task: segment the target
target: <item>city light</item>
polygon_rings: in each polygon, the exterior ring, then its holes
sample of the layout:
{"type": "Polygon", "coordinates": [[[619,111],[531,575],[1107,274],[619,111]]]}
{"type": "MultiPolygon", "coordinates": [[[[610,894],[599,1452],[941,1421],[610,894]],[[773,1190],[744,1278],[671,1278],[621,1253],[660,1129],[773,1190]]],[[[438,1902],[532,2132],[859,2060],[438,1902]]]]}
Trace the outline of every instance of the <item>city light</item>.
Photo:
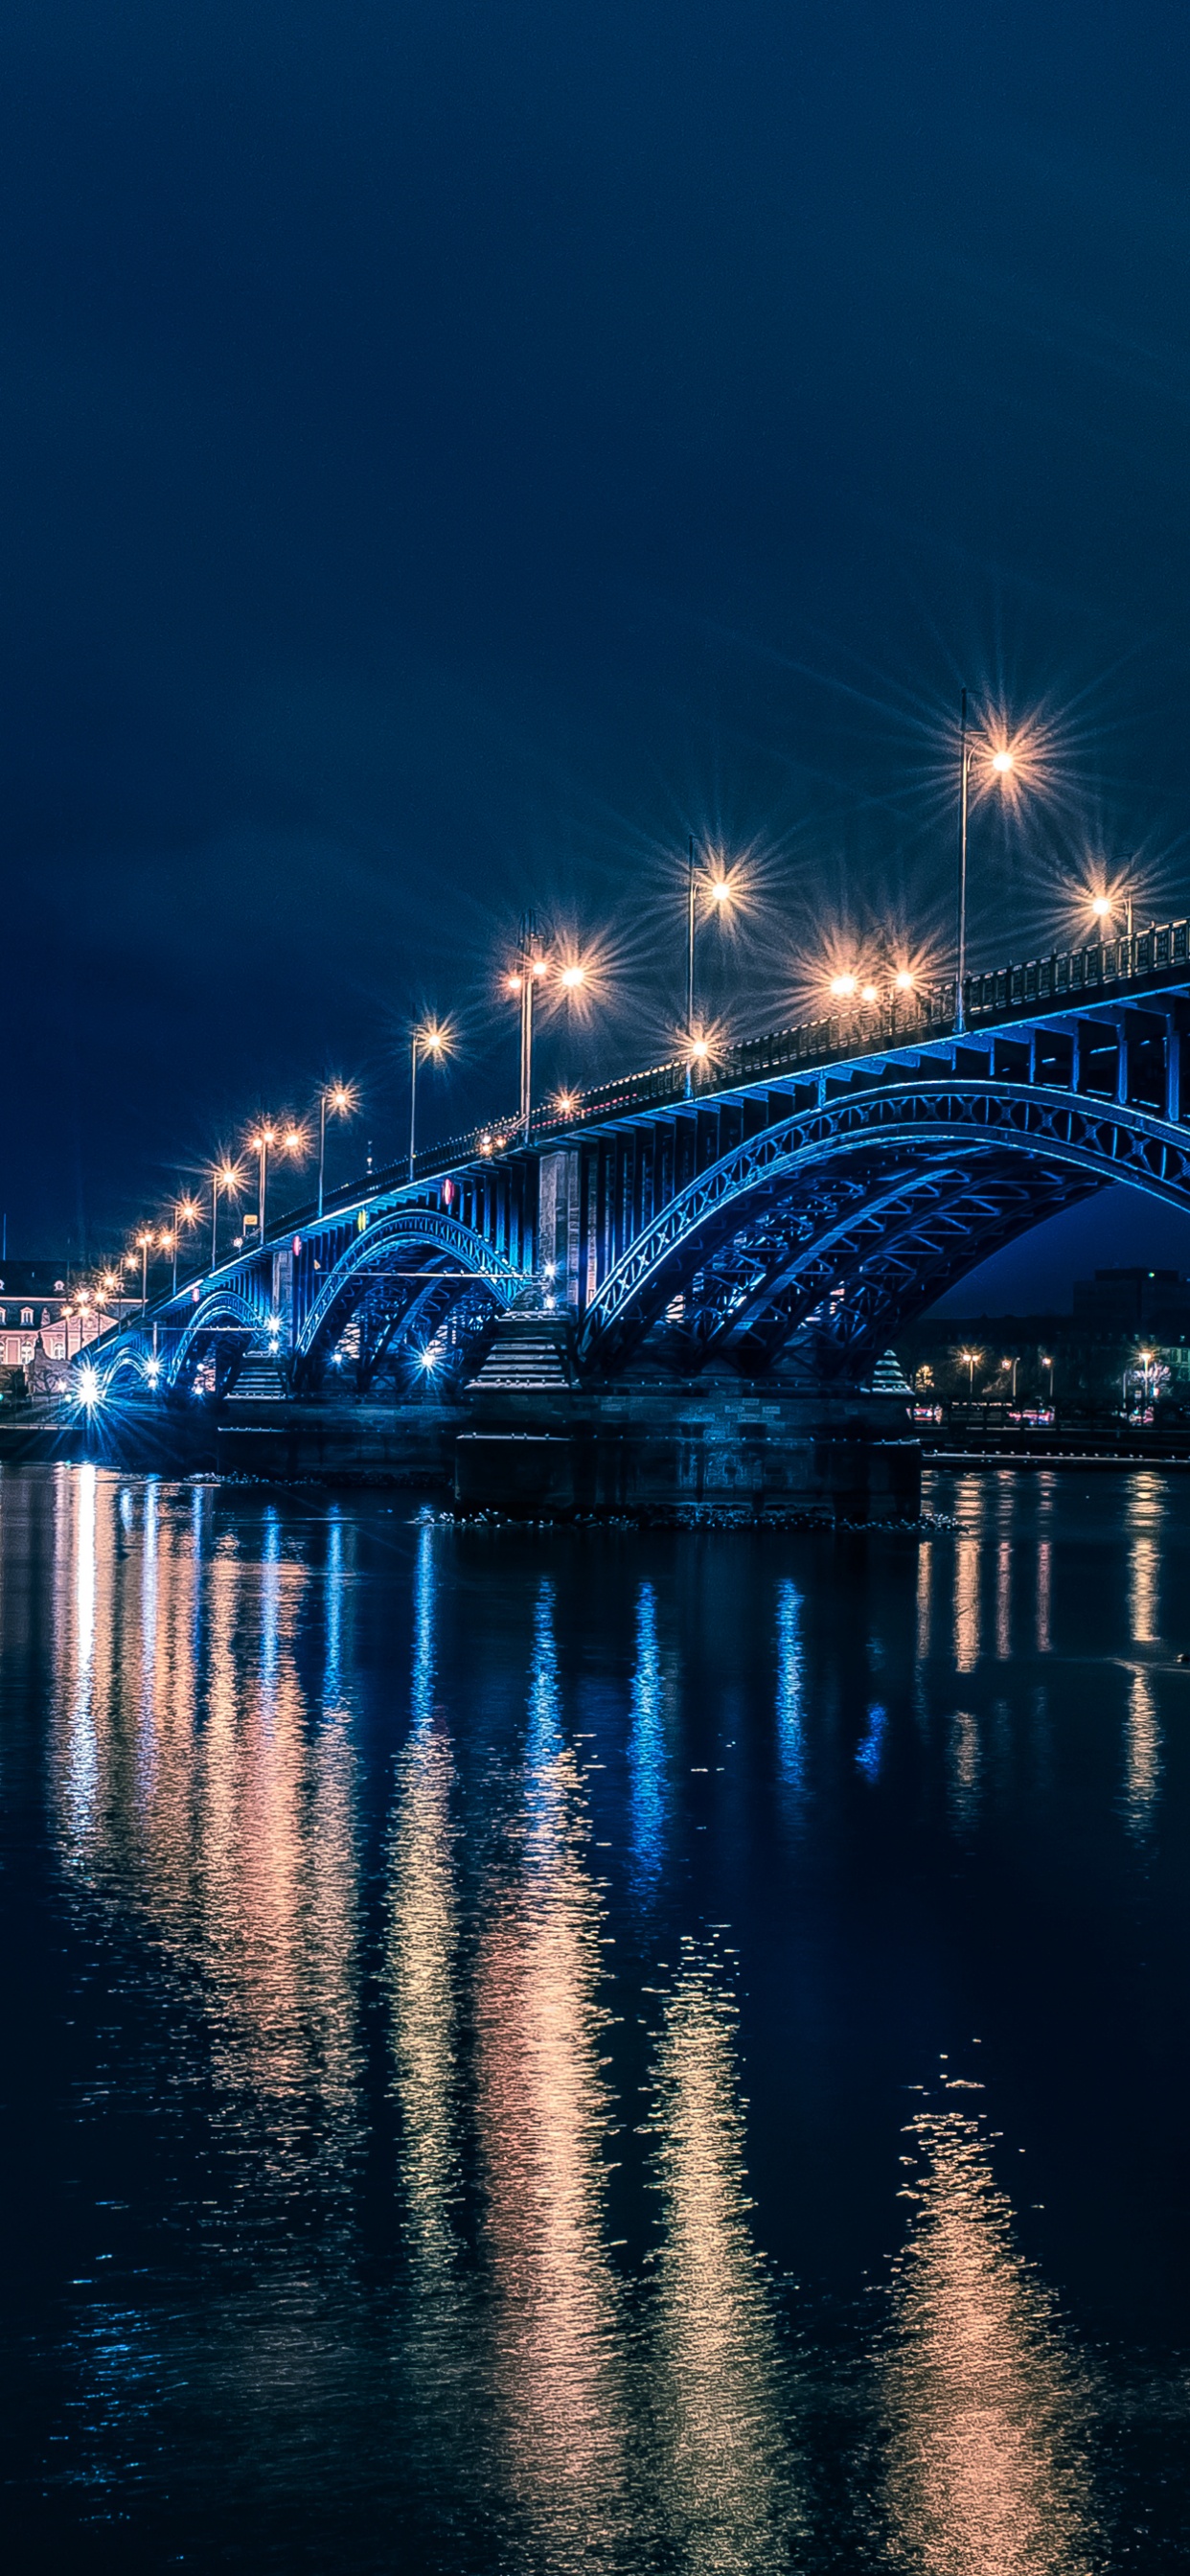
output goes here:
{"type": "Polygon", "coordinates": [[[352,1086],[341,1082],[334,1082],[323,1087],[319,1094],[319,1145],[317,1213],[321,1220],[324,1208],[324,1194],[326,1123],[328,1110],[336,1116],[343,1117],[353,1114],[358,1106],[358,1098],[352,1086]]]}
{"type": "Polygon", "coordinates": [[[162,1363],[156,1355],[152,1355],[144,1362],[144,1375],[148,1385],[152,1388],[156,1387],[161,1375],[162,1363]]]}
{"type": "Polygon", "coordinates": [[[836,999],[852,998],[858,990],[858,978],[852,973],[840,973],[830,979],[830,993],[836,999]]]}
{"type": "Polygon", "coordinates": [[[76,1385],[76,1402],[88,1412],[94,1411],[103,1400],[99,1376],[93,1365],[86,1363],[78,1370],[76,1385]]]}
{"type": "Polygon", "coordinates": [[[865,1004],[873,1004],[879,999],[878,990],[876,985],[869,983],[861,987],[860,998],[865,1004]]]}
{"type": "Polygon", "coordinates": [[[895,990],[899,993],[909,993],[915,989],[915,981],[911,972],[906,969],[900,969],[896,974],[894,980],[895,990]]]}
{"type": "Polygon", "coordinates": [[[968,691],[963,689],[961,696],[959,744],[959,851],[958,930],[955,1015],[956,1032],[961,1034],[965,1027],[968,855],[968,820],[972,766],[978,752],[987,755],[987,765],[992,778],[1003,784],[1014,771],[1015,759],[1012,751],[1003,740],[988,754],[988,746],[971,735],[968,728],[968,691]]]}
{"type": "Polygon", "coordinates": [[[504,991],[520,1001],[520,1099],[518,1123],[524,1140],[529,1141],[532,1119],[532,1075],[536,989],[554,980],[558,994],[571,1000],[588,985],[588,966],[581,958],[559,952],[558,944],[539,950],[532,916],[527,916],[521,925],[519,962],[504,978],[504,991]]]}
{"type": "Polygon", "coordinates": [[[561,1091],[555,1097],[554,1106],[556,1114],[562,1118],[569,1118],[573,1116],[578,1105],[577,1095],[568,1091],[561,1091]]]}
{"type": "Polygon", "coordinates": [[[428,1020],[415,1026],[411,1033],[410,1072],[410,1116],[408,1176],[410,1182],[414,1180],[416,1145],[417,1075],[419,1060],[427,1056],[438,1063],[453,1051],[454,1038],[449,1024],[428,1020]]]}

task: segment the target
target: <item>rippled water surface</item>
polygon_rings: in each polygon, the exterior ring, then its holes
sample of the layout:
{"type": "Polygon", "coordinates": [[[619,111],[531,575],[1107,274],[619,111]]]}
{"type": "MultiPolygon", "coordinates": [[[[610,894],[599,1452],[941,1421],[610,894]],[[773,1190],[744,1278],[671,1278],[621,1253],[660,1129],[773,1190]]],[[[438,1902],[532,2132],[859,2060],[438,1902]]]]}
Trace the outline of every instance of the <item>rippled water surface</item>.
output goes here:
{"type": "Polygon", "coordinates": [[[930,1501],[958,1524],[931,1537],[455,1531],[400,1497],[287,1495],[62,1467],[0,1480],[0,1781],[3,1793],[4,2516],[9,2566],[469,2572],[883,2570],[978,2576],[1184,2567],[1190,2554],[1190,2075],[1190,1519],[1190,1477],[938,1478],[930,1501]]]}

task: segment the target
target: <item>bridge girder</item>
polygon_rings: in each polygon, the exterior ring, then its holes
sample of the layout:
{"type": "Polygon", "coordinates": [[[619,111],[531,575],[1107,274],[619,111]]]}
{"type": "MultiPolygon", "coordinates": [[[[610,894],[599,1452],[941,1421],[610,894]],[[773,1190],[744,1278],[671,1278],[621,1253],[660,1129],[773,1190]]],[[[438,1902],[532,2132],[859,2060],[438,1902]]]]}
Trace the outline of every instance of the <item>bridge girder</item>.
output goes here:
{"type": "Polygon", "coordinates": [[[393,1209],[352,1239],[320,1286],[294,1338],[295,1375],[308,1381],[333,1351],[350,1322],[358,1323],[360,1344],[356,1374],[361,1389],[368,1384],[385,1353],[415,1334],[428,1339],[460,1299],[481,1295],[497,1310],[510,1304],[525,1282],[522,1274],[470,1227],[445,1213],[419,1206],[393,1209]]]}
{"type": "Polygon", "coordinates": [[[1115,1181],[1129,1181],[1190,1211],[1190,1136],[1146,1112],[1045,1087],[951,1079],[872,1087],[775,1122],[744,1140],[687,1184],[640,1232],[589,1302],[579,1356],[589,1368],[618,1369],[679,1293],[698,1307],[699,1289],[721,1254],[747,1267],[757,1220],[784,1211],[795,1239],[784,1250],[762,1246],[740,1302],[772,1317],[748,1353],[721,1308],[694,1338],[701,1355],[737,1335],[740,1361],[766,1359],[840,1288],[835,1316],[818,1325],[822,1357],[833,1365],[861,1362],[907,1313],[937,1296],[969,1267],[1060,1206],[1115,1181]],[[862,1278],[864,1286],[844,1320],[840,1312],[862,1278]],[[826,1184],[824,1201],[816,1220],[812,1192],[826,1184]]]}
{"type": "Polygon", "coordinates": [[[267,1310],[264,1302],[225,1284],[196,1304],[167,1360],[164,1380],[172,1392],[188,1385],[215,1338],[227,1336],[234,1367],[223,1375],[228,1376],[263,1324],[267,1310]]]}

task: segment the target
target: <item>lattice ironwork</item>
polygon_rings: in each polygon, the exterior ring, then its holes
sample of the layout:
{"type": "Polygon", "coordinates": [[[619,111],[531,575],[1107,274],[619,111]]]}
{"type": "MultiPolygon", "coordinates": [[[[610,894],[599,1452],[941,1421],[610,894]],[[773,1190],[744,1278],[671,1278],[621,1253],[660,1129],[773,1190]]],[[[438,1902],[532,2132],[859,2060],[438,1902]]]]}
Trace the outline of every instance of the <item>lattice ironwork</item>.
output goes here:
{"type": "Polygon", "coordinates": [[[338,1341],[349,1315],[371,1300],[382,1339],[372,1363],[400,1325],[402,1313],[415,1298],[419,1287],[429,1284],[412,1266],[411,1257],[420,1247],[436,1275],[434,1286],[453,1286],[457,1294],[480,1284],[497,1305],[506,1306],[524,1285],[524,1276],[472,1229],[444,1213],[422,1208],[399,1208],[380,1217],[352,1241],[323,1282],[301,1326],[294,1348],[299,1362],[338,1341]]]}
{"type": "Polygon", "coordinates": [[[1190,1136],[1147,1112],[1051,1088],[952,1078],[872,1087],[775,1122],[747,1138],[693,1179],[638,1235],[589,1303],[579,1353],[586,1365],[617,1366],[677,1293],[685,1291],[733,1243],[736,1277],[714,1307],[704,1343],[730,1326],[732,1289],[740,1303],[775,1304],[785,1280],[793,1293],[784,1330],[814,1311],[840,1274],[884,1263],[880,1293],[873,1268],[866,1303],[872,1319],[893,1312],[892,1269],[901,1261],[907,1296],[915,1293],[917,1251],[933,1279],[960,1271],[1057,1205],[1113,1181],[1127,1181],[1190,1209],[1190,1136]],[[860,1208],[816,1212],[806,1184],[833,1187],[832,1171],[852,1163],[860,1208]],[[785,1250],[752,1237],[759,1215],[785,1211],[796,1242],[785,1250]],[[978,1249],[964,1249],[945,1213],[966,1194],[977,1223],[978,1249]],[[1033,1167],[1027,1182],[1018,1180],[1022,1160],[1033,1167]],[[992,1194],[978,1217],[979,1192],[992,1194]]]}

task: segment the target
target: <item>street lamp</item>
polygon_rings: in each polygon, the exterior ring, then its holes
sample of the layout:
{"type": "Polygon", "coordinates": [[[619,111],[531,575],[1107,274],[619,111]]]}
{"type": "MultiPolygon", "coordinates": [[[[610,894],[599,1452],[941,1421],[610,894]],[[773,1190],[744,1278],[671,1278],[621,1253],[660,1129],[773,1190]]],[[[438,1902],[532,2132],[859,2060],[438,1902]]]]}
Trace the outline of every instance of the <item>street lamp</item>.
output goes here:
{"type": "MultiPolygon", "coordinates": [[[[694,1037],[695,951],[699,875],[696,869],[694,837],[688,837],[686,977],[685,1035],[692,1054],[688,1057],[686,1091],[689,1098],[692,1088],[692,1064],[694,1037]]],[[[734,898],[734,891],[728,874],[713,875],[708,870],[703,879],[704,888],[713,910],[722,918],[734,898]]]]}
{"type": "Polygon", "coordinates": [[[334,1114],[344,1116],[353,1112],[357,1105],[356,1095],[349,1085],[336,1084],[322,1087],[319,1098],[319,1148],[317,1213],[320,1220],[323,1216],[324,1204],[324,1179],[326,1120],[328,1109],[334,1114]]]}
{"type": "Polygon", "coordinates": [[[269,1149],[276,1144],[283,1151],[292,1155],[300,1153],[304,1140],[301,1129],[290,1122],[282,1132],[273,1122],[264,1121],[248,1140],[250,1150],[255,1150],[258,1157],[258,1245],[265,1239],[268,1159],[269,1149]]]}
{"type": "Polygon", "coordinates": [[[163,1236],[163,1245],[172,1249],[173,1258],[172,1271],[172,1294],[177,1294],[177,1270],[179,1233],[181,1226],[191,1227],[197,1222],[199,1214],[198,1203],[189,1197],[174,1203],[172,1232],[168,1238],[163,1236]]]}
{"type": "Polygon", "coordinates": [[[969,1408],[973,1398],[973,1374],[975,1365],[979,1364],[983,1354],[978,1349],[961,1349],[958,1355],[961,1363],[967,1364],[969,1379],[968,1396],[969,1408]]]}
{"type": "Polygon", "coordinates": [[[210,1176],[211,1182],[212,1220],[211,1265],[213,1271],[217,1265],[217,1219],[219,1194],[221,1190],[226,1194],[239,1189],[242,1183],[242,1174],[238,1165],[225,1161],[221,1166],[212,1167],[210,1176]]]}
{"type": "Polygon", "coordinates": [[[142,1229],[135,1238],[137,1247],[140,1251],[142,1276],[140,1312],[143,1321],[147,1305],[147,1256],[154,1240],[152,1229],[142,1229]]]}
{"type": "Polygon", "coordinates": [[[410,1183],[414,1181],[415,1163],[417,1068],[420,1055],[438,1061],[450,1050],[451,1036],[449,1029],[432,1020],[414,1027],[411,1037],[411,1086],[408,1176],[410,1183]]]}
{"type": "Polygon", "coordinates": [[[1017,1391],[1017,1374],[1019,1363],[1019,1355],[1003,1357],[1000,1364],[1002,1372],[1011,1371],[1011,1391],[1010,1400],[1015,1406],[1017,1391]]]}
{"type": "Polygon", "coordinates": [[[1051,1410],[1053,1403],[1053,1385],[1054,1359],[1053,1355],[1041,1355],[1041,1365],[1048,1371],[1048,1399],[1051,1410]]]}
{"type": "MultiPolygon", "coordinates": [[[[1090,899],[1091,914],[1104,926],[1111,921],[1120,907],[1119,903],[1106,893],[1101,892],[1090,899]]],[[[1133,898],[1130,890],[1122,899],[1126,924],[1126,936],[1131,957],[1133,934],[1133,898]]]]}
{"type": "MultiPolygon", "coordinates": [[[[968,812],[970,772],[975,747],[968,736],[968,693],[964,688],[961,697],[960,749],[959,884],[958,949],[955,1028],[960,1035],[965,1027],[964,994],[966,949],[968,812]]],[[[990,763],[992,774],[1002,781],[1012,772],[1014,765],[1013,753],[1003,745],[992,753],[990,763]]]]}
{"type": "Polygon", "coordinates": [[[585,985],[588,971],[580,961],[571,960],[555,969],[555,960],[537,949],[534,925],[530,915],[522,924],[517,964],[505,977],[505,991],[520,1002],[520,1095],[519,1122],[525,1142],[529,1141],[531,1122],[532,1066],[535,991],[556,971],[559,986],[566,995],[573,995],[585,985]]]}

